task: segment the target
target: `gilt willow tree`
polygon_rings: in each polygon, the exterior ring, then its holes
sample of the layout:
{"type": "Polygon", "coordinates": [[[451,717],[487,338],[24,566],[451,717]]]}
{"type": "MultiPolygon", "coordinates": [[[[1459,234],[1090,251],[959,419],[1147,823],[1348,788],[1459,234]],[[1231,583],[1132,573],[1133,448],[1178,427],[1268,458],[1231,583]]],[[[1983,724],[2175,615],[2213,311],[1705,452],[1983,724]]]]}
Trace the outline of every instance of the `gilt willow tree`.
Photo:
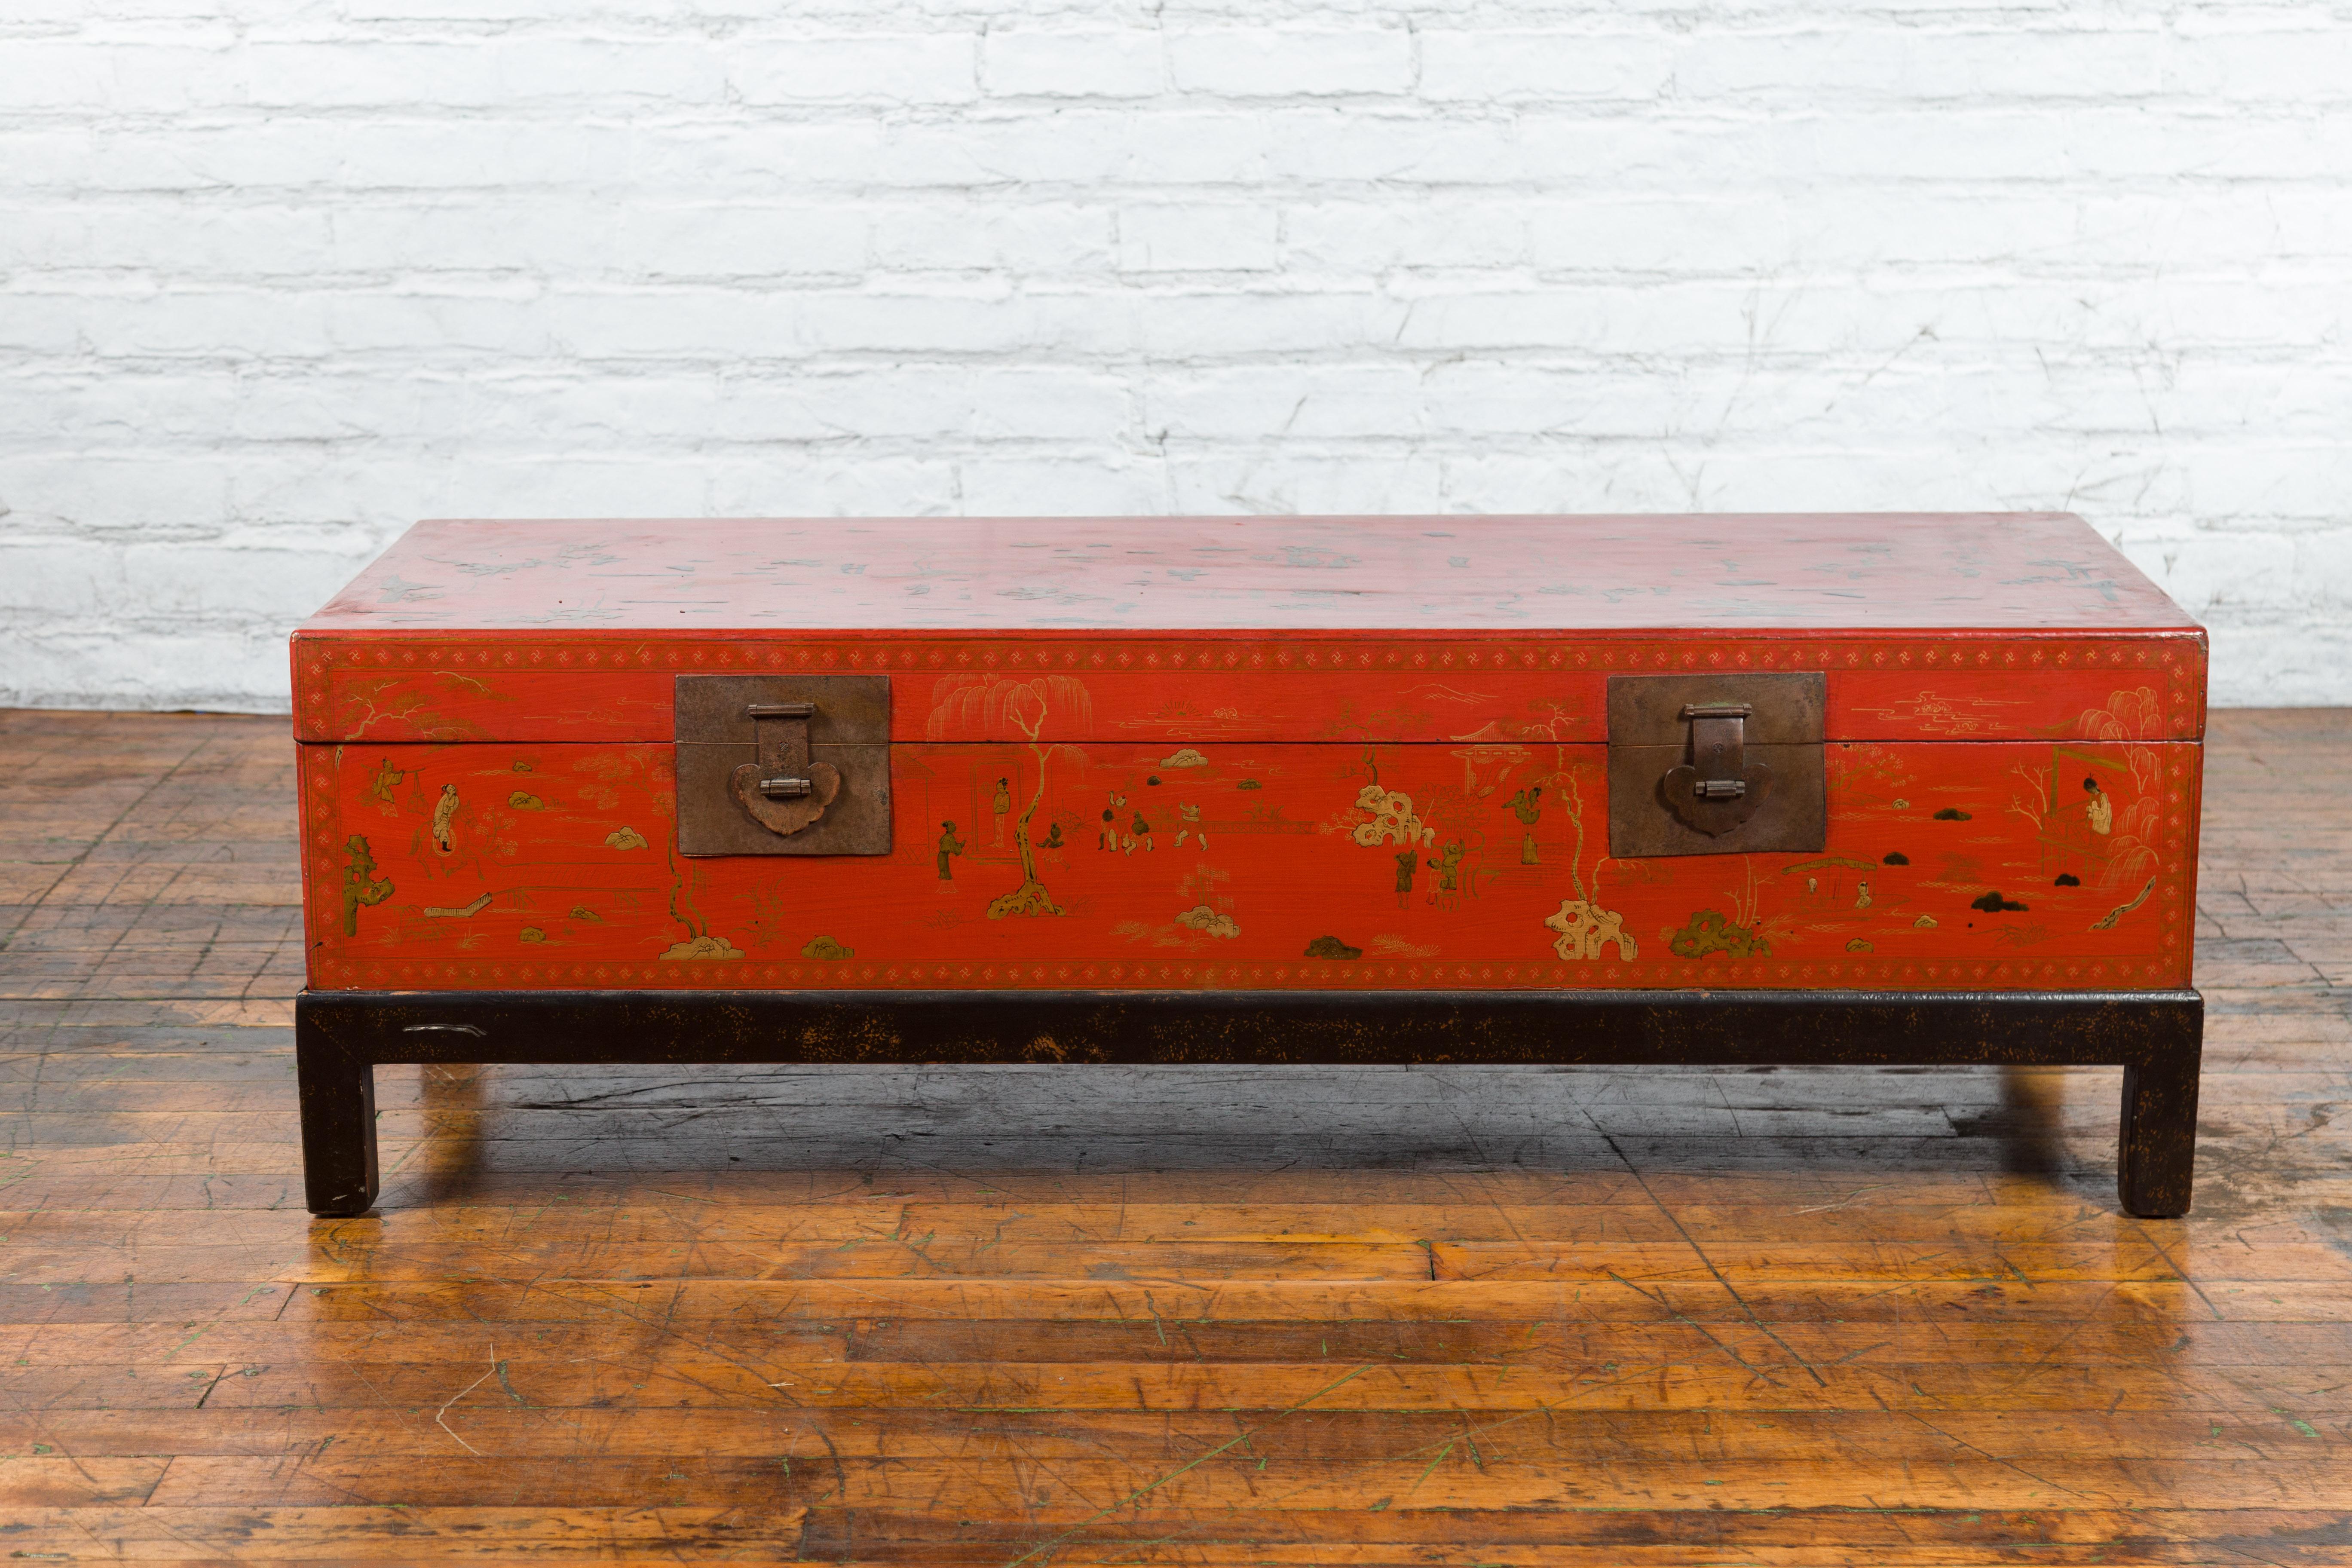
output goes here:
{"type": "Polygon", "coordinates": [[[987,908],[988,918],[1057,915],[1062,912],[1039,878],[1030,830],[1034,817],[1045,796],[1049,762],[1060,743],[1043,739],[1050,719],[1059,710],[1066,717],[1082,721],[1091,705],[1083,684],[1069,677],[1049,676],[1027,682],[1000,681],[988,692],[987,709],[997,710],[1026,737],[1034,763],[1035,781],[1032,797],[1017,821],[1016,833],[1024,879],[1020,888],[993,900],[987,908]]]}

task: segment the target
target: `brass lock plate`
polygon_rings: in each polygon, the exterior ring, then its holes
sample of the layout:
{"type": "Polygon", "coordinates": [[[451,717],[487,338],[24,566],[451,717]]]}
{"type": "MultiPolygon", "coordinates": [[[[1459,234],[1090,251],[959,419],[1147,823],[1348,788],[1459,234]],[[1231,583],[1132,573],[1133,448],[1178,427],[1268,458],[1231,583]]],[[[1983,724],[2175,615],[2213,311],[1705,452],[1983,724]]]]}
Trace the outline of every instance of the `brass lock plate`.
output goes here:
{"type": "Polygon", "coordinates": [[[1823,745],[1827,687],[1822,671],[1724,675],[1614,676],[1608,682],[1610,854],[1622,858],[1758,852],[1816,853],[1825,848],[1827,805],[1823,745]]]}
{"type": "Polygon", "coordinates": [[[675,681],[677,848],[685,856],[792,856],[887,855],[891,847],[889,677],[877,675],[772,676],[679,675],[675,681]]]}

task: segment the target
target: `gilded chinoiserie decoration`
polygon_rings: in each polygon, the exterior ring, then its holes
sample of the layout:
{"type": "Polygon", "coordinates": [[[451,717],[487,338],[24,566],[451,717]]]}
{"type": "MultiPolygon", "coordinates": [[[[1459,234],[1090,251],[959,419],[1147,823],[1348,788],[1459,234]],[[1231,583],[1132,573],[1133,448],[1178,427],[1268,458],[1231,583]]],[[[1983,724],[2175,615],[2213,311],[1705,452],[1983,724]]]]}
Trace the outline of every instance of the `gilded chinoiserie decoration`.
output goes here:
{"type": "Polygon", "coordinates": [[[1699,959],[1718,953],[1738,958],[1772,955],[1771,943],[1755,930],[1737,924],[1715,909],[1696,910],[1685,926],[1672,933],[1668,945],[1676,955],[1687,959],[1699,959]]]}
{"type": "Polygon", "coordinates": [[[1175,917],[1176,923],[1208,935],[1223,938],[1238,938],[1242,935],[1241,928],[1230,914],[1213,910],[1205,905],[1199,905],[1180,913],[1175,917]]]}
{"type": "Polygon", "coordinates": [[[1355,809],[1370,814],[1370,819],[1355,826],[1351,835],[1355,843],[1370,847],[1391,843],[1407,846],[1434,844],[1436,830],[1423,824],[1414,813],[1411,795],[1381,787],[1378,783],[1363,784],[1354,800],[1355,809]]]}
{"type": "Polygon", "coordinates": [[[377,867],[366,837],[351,836],[346,844],[348,858],[342,877],[342,933],[349,938],[358,933],[358,912],[361,908],[382,904],[395,889],[391,878],[376,876],[377,867]]]}
{"type": "Polygon", "coordinates": [[[1553,946],[1557,956],[1567,960],[1586,961],[1601,958],[1607,949],[1613,947],[1619,959],[1632,960],[1638,954],[1637,940],[1623,929],[1623,917],[1620,912],[1598,909],[1585,899],[1564,900],[1558,910],[1544,918],[1544,925],[1559,934],[1553,946]]]}
{"type": "Polygon", "coordinates": [[[2156,886],[2157,879],[2151,876],[2131,900],[2116,906],[2092,924],[2092,931],[2112,930],[2121,919],[2144,903],[2156,886]]]}
{"type": "MultiPolygon", "coordinates": [[[[1041,879],[1029,827],[1046,793],[1050,765],[1060,742],[1043,740],[1046,727],[1058,710],[1084,713],[1091,705],[1083,683],[1066,677],[1050,676],[1025,682],[1007,680],[995,683],[982,700],[984,707],[997,707],[1025,739],[1034,768],[1034,788],[1014,828],[1022,879],[1019,887],[993,900],[987,907],[987,918],[1051,916],[1062,913],[1041,879]]],[[[1114,819],[1107,811],[1106,823],[1114,819]]]]}
{"type": "Polygon", "coordinates": [[[725,937],[703,934],[674,943],[658,956],[665,961],[741,960],[745,955],[725,937]]]}
{"type": "Polygon", "coordinates": [[[490,904],[492,895],[485,891],[468,903],[459,906],[428,906],[422,910],[425,917],[436,919],[468,919],[478,914],[490,904]]]}
{"type": "Polygon", "coordinates": [[[445,857],[454,854],[456,847],[454,819],[462,801],[455,783],[444,784],[435,805],[431,826],[431,832],[436,852],[445,857]]]}

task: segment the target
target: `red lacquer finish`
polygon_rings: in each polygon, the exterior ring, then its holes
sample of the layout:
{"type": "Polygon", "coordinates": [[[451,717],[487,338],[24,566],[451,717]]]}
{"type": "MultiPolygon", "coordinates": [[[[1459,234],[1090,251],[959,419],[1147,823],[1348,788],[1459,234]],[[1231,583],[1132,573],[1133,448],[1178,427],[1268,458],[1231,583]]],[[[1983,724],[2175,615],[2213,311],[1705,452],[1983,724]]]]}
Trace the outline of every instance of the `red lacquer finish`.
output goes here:
{"type": "Polygon", "coordinates": [[[2077,520],[2035,516],[1928,518],[1286,519],[425,524],[297,635],[311,984],[318,987],[839,986],[1358,988],[1604,986],[2145,987],[2187,984],[2205,667],[2203,634],[2077,520]],[[677,673],[885,672],[893,678],[894,852],[884,858],[687,860],[672,853],[671,682],[677,673]],[[1612,673],[1826,670],[1831,833],[1823,855],[1608,858],[1604,687],[1612,673]]]}
{"type": "Polygon", "coordinates": [[[2194,631],[2194,623],[2081,521],[2066,513],[1709,516],[767,520],[436,521],[421,523],[320,612],[304,629],[320,633],[631,631],[672,634],[942,631],[1018,637],[1079,631],[1591,632],[1852,630],[2194,631]]]}
{"type": "Polygon", "coordinates": [[[2126,681],[2157,691],[2159,737],[2193,740],[2202,732],[2205,649],[2201,634],[2066,638],[2045,636],[1562,637],[1338,637],[1301,633],[1285,637],[1061,637],[1018,640],[921,637],[563,641],[305,639],[297,648],[298,736],[306,741],[670,742],[677,673],[889,673],[899,683],[893,739],[1025,740],[985,696],[1000,683],[1067,675],[1087,683],[1088,704],[1048,714],[1044,739],[1076,742],[1148,738],[1414,742],[1517,739],[1605,742],[1605,686],[1610,674],[1806,669],[1833,671],[1826,733],[1838,740],[2001,740],[2059,736],[2126,681]]]}

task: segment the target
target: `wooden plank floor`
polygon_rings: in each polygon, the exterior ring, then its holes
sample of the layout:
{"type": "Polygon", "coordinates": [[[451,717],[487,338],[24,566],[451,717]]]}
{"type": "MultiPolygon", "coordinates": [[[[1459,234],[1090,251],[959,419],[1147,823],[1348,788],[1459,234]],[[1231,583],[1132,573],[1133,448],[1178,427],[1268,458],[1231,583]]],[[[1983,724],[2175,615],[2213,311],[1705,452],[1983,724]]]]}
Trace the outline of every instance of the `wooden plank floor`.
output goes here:
{"type": "Polygon", "coordinates": [[[825,1562],[908,1564],[1537,1564],[2352,1563],[2352,713],[2215,714],[2197,969],[2211,1007],[2197,1212],[2179,1223],[2126,1218],[2113,1200],[2117,1073],[2032,1071],[379,1069],[385,1193],[377,1216],[315,1223],[300,1210],[289,999],[301,979],[289,763],[283,720],[0,713],[0,1549],[16,1561],[166,1563],[825,1562]]]}

